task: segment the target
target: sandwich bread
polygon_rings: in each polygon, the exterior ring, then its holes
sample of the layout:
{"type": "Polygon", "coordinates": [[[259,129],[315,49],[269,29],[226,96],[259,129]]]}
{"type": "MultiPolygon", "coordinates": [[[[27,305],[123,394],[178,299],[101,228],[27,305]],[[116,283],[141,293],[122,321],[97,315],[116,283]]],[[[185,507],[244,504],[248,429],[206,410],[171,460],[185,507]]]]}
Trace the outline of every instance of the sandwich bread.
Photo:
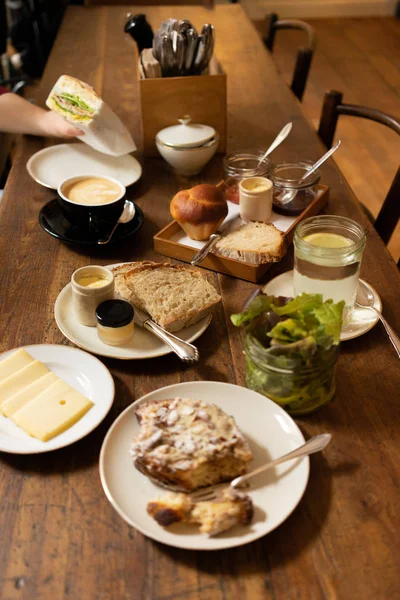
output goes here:
{"type": "Polygon", "coordinates": [[[73,77],[64,74],[57,80],[46,101],[46,106],[85,132],[79,139],[83,141],[97,150],[106,154],[117,156],[122,156],[137,149],[129,132],[119,118],[101,98],[91,86],[73,77]]]}

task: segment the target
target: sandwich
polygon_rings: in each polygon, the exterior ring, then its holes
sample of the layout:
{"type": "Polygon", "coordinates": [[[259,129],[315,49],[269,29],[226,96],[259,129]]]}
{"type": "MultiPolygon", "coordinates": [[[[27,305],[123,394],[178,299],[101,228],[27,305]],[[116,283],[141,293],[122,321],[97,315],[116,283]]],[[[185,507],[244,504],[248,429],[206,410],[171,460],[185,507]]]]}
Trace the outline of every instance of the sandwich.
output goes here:
{"type": "Polygon", "coordinates": [[[129,132],[118,117],[93,89],[87,84],[73,77],[66,75],[62,75],[55,84],[46,101],[47,107],[84,131],[84,135],[80,139],[97,150],[109,155],[120,156],[136,150],[136,146],[129,132]]]}

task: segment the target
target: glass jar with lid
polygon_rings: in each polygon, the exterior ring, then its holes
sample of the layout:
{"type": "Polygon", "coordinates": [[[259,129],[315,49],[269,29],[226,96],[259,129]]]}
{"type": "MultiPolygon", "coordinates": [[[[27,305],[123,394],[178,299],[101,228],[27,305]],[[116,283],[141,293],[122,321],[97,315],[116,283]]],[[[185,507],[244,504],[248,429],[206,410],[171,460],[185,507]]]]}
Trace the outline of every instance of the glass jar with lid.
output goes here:
{"type": "Polygon", "coordinates": [[[336,363],[339,353],[339,344],[332,346],[328,349],[319,348],[313,356],[306,358],[299,356],[287,356],[278,354],[275,348],[266,348],[253,336],[246,331],[245,337],[246,381],[247,387],[262,394],[271,399],[292,415],[300,415],[309,413],[321,407],[332,399],[335,391],[335,371],[336,363]]]}
{"type": "Polygon", "coordinates": [[[223,189],[226,199],[236,204],[239,204],[239,184],[242,179],[259,176],[260,177],[268,177],[271,163],[268,157],[260,162],[266,150],[245,150],[226,155],[223,161],[224,173],[224,184],[223,189]]]}
{"type": "Polygon", "coordinates": [[[316,197],[318,190],[317,185],[320,179],[320,174],[318,169],[303,181],[300,181],[313,164],[310,160],[292,163],[282,163],[271,166],[270,179],[273,183],[273,207],[276,212],[289,215],[297,215],[303,212],[316,197]]]}

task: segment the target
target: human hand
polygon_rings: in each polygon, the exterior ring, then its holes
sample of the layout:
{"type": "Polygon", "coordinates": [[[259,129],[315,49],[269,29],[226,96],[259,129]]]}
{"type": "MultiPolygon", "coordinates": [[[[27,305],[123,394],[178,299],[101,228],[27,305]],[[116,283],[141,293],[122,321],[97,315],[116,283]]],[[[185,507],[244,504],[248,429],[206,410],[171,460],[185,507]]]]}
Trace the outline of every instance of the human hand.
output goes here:
{"type": "Polygon", "coordinates": [[[52,111],[45,111],[42,120],[43,134],[50,137],[71,138],[85,134],[84,132],[67,121],[60,116],[56,113],[52,111]]]}

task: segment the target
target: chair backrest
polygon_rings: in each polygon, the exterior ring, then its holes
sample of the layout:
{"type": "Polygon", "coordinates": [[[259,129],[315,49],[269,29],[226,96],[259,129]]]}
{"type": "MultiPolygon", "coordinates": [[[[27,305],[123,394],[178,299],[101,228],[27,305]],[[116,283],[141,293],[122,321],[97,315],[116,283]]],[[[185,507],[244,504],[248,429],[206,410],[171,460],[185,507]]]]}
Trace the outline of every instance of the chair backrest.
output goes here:
{"type": "Polygon", "coordinates": [[[298,49],[297,56],[291,86],[292,91],[301,102],[304,93],[316,44],[316,38],[314,30],[308,23],[298,20],[279,20],[277,13],[272,13],[266,16],[263,40],[268,49],[272,52],[277,31],[281,29],[297,29],[305,32],[307,36],[307,45],[298,49]]]}
{"type": "MultiPolygon", "coordinates": [[[[83,2],[87,5],[126,5],[132,7],[142,5],[175,5],[180,3],[175,0],[86,0],[83,2]]],[[[188,5],[203,5],[207,7],[212,7],[214,4],[214,0],[186,0],[181,4],[188,5]]]]}
{"type": "MultiPolygon", "coordinates": [[[[379,110],[359,105],[342,104],[343,94],[337,91],[329,91],[325,95],[319,126],[318,133],[325,145],[330,148],[332,145],[339,115],[347,115],[369,119],[384,124],[400,135],[400,120],[379,110]]],[[[399,167],[386,197],[374,224],[376,230],[387,245],[400,217],[400,167],[399,167]]]]}

